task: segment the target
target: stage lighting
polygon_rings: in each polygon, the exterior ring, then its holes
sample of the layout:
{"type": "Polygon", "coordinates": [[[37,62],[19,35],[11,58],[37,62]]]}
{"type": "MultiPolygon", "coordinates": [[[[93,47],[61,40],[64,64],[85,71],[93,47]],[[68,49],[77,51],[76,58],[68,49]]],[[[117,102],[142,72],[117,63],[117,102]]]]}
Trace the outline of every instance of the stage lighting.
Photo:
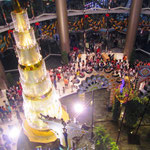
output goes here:
{"type": "Polygon", "coordinates": [[[75,112],[80,114],[81,113],[85,110],[83,109],[85,109],[83,104],[81,103],[76,103],[74,106],[74,108],[75,112]]]}

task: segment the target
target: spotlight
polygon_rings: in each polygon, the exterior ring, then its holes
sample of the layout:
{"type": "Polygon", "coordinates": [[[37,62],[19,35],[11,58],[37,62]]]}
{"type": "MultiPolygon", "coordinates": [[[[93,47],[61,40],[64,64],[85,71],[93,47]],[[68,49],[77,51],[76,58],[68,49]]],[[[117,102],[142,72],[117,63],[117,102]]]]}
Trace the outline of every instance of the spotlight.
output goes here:
{"type": "Polygon", "coordinates": [[[84,109],[84,108],[83,104],[79,103],[78,103],[74,105],[74,109],[76,113],[82,113],[84,109]]]}
{"type": "Polygon", "coordinates": [[[13,139],[17,139],[19,136],[20,132],[20,128],[15,126],[13,126],[9,131],[8,136],[9,134],[9,138],[13,139]]]}

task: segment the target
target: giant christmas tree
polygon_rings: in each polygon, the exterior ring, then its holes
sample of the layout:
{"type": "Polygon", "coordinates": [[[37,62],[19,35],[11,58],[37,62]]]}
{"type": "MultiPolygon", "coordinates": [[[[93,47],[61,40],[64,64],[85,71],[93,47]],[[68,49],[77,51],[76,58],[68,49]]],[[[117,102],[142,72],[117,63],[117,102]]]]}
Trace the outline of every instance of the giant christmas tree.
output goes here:
{"type": "Polygon", "coordinates": [[[16,43],[16,50],[18,55],[19,61],[18,59],[19,64],[18,67],[20,75],[20,81],[23,88],[23,94],[24,104],[23,102],[24,112],[26,120],[24,121],[23,128],[25,134],[31,142],[45,143],[54,142],[58,137],[55,131],[49,129],[48,125],[40,119],[40,113],[46,116],[55,117],[61,120],[61,118],[65,121],[69,120],[69,116],[61,106],[52,84],[51,83],[49,76],[46,70],[45,63],[42,58],[39,51],[40,49],[35,37],[33,28],[30,25],[28,17],[26,10],[21,8],[18,0],[14,0],[15,10],[11,14],[14,25],[14,32],[13,32],[16,43]]]}

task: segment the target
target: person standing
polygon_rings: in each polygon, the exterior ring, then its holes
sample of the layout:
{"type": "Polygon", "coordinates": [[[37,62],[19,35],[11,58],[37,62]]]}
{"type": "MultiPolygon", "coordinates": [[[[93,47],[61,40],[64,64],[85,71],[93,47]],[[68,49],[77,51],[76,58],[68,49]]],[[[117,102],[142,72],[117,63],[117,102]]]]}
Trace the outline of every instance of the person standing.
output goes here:
{"type": "Polygon", "coordinates": [[[21,126],[22,124],[22,120],[18,110],[16,110],[16,116],[18,121],[21,126]]]}
{"type": "Polygon", "coordinates": [[[54,84],[55,89],[57,90],[57,86],[56,77],[53,82],[54,84]]]}
{"type": "Polygon", "coordinates": [[[81,61],[81,53],[78,54],[78,60],[80,64],[81,61]]]}

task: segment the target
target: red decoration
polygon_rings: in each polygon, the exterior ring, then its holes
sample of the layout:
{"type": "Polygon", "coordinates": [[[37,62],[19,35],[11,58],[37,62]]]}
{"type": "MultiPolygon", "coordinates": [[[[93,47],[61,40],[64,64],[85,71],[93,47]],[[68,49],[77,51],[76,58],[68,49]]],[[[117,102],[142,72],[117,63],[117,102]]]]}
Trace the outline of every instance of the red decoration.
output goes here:
{"type": "Polygon", "coordinates": [[[107,13],[106,16],[107,17],[109,17],[111,15],[107,13]]]}
{"type": "Polygon", "coordinates": [[[10,29],[9,28],[8,33],[12,33],[14,31],[10,29]]]}
{"type": "Polygon", "coordinates": [[[41,24],[38,22],[36,22],[35,25],[38,26],[41,24]]]}
{"type": "Polygon", "coordinates": [[[87,18],[90,16],[88,15],[83,16],[86,18],[87,18]]]}

